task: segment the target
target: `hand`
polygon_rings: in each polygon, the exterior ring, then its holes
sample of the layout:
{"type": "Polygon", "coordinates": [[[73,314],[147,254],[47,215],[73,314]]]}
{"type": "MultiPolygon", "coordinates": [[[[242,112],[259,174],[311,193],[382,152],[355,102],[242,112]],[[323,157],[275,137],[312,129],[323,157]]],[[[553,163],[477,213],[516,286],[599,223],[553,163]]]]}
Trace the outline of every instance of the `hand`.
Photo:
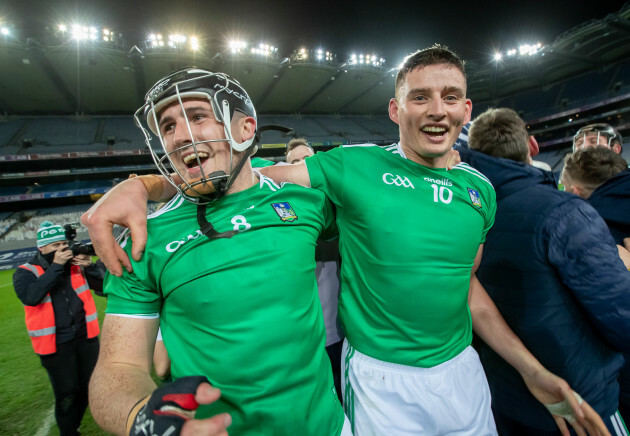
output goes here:
{"type": "Polygon", "coordinates": [[[211,387],[206,378],[202,376],[192,376],[179,379],[174,382],[163,385],[154,391],[141,406],[135,406],[130,415],[131,421],[127,423],[128,435],[133,436],[145,435],[150,428],[151,433],[158,436],[180,434],[185,436],[199,434],[211,436],[227,436],[226,428],[231,424],[231,418],[229,414],[222,414],[201,420],[193,419],[196,410],[200,404],[211,404],[220,397],[220,391],[211,387]]]}
{"type": "MultiPolygon", "coordinates": [[[[532,394],[536,399],[544,405],[548,405],[563,402],[567,402],[572,418],[568,420],[575,430],[578,436],[586,436],[585,428],[589,435],[600,436],[611,436],[600,416],[592,409],[588,403],[584,402],[580,405],[577,397],[574,392],[565,380],[542,368],[534,374],[530,376],[523,376],[525,383],[532,394]]],[[[563,436],[569,436],[570,434],[564,418],[562,416],[551,414],[563,436]]]]}
{"type": "Polygon", "coordinates": [[[53,262],[58,264],[61,265],[65,265],[73,256],[73,254],[71,250],[67,248],[62,249],[56,250],[53,262]]]}
{"type": "MultiPolygon", "coordinates": [[[[187,420],[182,429],[181,436],[189,436],[201,434],[211,436],[228,436],[227,428],[231,425],[232,421],[231,417],[228,413],[223,413],[212,417],[201,420],[187,420]]],[[[197,390],[195,398],[199,404],[211,404],[220,398],[220,390],[211,387],[209,383],[201,383],[197,390]]]]}
{"type": "Polygon", "coordinates": [[[121,263],[129,273],[133,271],[130,260],[125,252],[116,242],[112,234],[113,225],[117,224],[131,229],[131,237],[133,241],[132,256],[135,260],[140,260],[146,244],[147,234],[146,227],[147,205],[148,195],[143,183],[136,179],[130,179],[119,184],[110,190],[81,217],[81,221],[88,229],[95,251],[110,272],[116,276],[122,276],[121,263]]]}
{"type": "Polygon", "coordinates": [[[450,171],[453,167],[461,162],[461,158],[459,153],[457,150],[451,149],[447,154],[447,158],[446,169],[450,171]]]}
{"type": "Polygon", "coordinates": [[[84,254],[80,254],[72,258],[72,264],[80,266],[87,268],[88,267],[92,264],[91,257],[88,255],[84,254]]]}

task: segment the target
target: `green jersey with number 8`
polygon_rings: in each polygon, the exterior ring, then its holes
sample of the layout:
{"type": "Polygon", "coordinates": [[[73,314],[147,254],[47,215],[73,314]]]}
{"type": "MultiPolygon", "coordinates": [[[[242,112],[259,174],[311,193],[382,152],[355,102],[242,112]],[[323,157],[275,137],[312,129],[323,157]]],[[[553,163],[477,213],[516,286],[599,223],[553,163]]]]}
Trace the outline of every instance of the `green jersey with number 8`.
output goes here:
{"type": "MultiPolygon", "coordinates": [[[[321,306],[318,299],[315,271],[315,246],[320,233],[334,229],[334,217],[331,205],[319,191],[288,184],[280,187],[261,175],[261,183],[207,205],[206,216],[219,232],[238,231],[232,238],[209,239],[198,230],[197,207],[178,196],[148,219],[148,239],[142,262],[132,261],[134,272],[121,277],[107,276],[105,291],[109,296],[107,314],[137,315],[159,314],[162,335],[172,362],[172,374],[175,379],[189,375],[206,375],[214,387],[221,389],[222,396],[215,404],[200,406],[196,418],[202,418],[225,412],[231,413],[233,421],[229,434],[268,435],[340,435],[345,417],[334,390],[330,363],[325,351],[325,335],[321,306]]],[[[122,245],[131,258],[131,241],[128,237],[122,245]]]]}

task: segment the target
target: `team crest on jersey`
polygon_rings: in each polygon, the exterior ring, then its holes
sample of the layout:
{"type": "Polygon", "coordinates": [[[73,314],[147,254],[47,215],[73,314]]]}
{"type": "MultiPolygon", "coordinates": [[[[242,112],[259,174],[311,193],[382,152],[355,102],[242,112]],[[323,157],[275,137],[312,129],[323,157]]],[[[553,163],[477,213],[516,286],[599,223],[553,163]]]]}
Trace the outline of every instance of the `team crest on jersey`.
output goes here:
{"type": "Polygon", "coordinates": [[[482,205],[480,195],[478,191],[474,189],[470,188],[467,188],[471,201],[473,205],[474,206],[478,208],[482,208],[482,205]]]}
{"type": "Polygon", "coordinates": [[[284,222],[290,222],[294,221],[298,219],[297,215],[288,202],[284,202],[280,203],[273,203],[272,206],[280,218],[284,222]]]}

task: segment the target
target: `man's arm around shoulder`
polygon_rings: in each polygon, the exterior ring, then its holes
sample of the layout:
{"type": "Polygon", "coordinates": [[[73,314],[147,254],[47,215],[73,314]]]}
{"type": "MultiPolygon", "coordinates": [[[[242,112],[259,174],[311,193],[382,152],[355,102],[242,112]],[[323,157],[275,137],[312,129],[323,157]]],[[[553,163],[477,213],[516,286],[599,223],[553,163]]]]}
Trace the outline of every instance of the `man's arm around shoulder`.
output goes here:
{"type": "Polygon", "coordinates": [[[290,165],[275,165],[262,168],[259,169],[260,173],[272,179],[277,182],[287,182],[307,187],[311,186],[309,174],[306,164],[302,161],[301,163],[290,165]]]}

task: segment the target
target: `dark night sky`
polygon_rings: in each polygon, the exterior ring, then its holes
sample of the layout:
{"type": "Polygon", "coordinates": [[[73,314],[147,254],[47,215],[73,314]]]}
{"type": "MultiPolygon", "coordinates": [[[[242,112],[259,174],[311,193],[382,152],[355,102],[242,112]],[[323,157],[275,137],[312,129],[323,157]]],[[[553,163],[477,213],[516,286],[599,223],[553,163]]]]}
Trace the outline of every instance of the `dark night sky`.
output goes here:
{"type": "Polygon", "coordinates": [[[467,59],[490,59],[495,47],[506,50],[524,42],[550,44],[562,32],[591,19],[599,19],[620,9],[625,2],[608,0],[590,1],[487,1],[483,2],[433,1],[416,2],[379,1],[335,2],[262,0],[258,1],[244,0],[203,1],[185,0],[167,1],[109,0],[12,0],[0,5],[0,14],[32,29],[62,19],[78,18],[87,23],[115,28],[135,41],[152,31],[174,31],[207,38],[213,43],[220,44],[229,36],[238,36],[251,42],[265,41],[279,47],[281,55],[288,55],[298,47],[334,49],[342,60],[352,51],[374,53],[387,59],[390,65],[396,63],[409,53],[437,42],[444,43],[467,59]]]}

